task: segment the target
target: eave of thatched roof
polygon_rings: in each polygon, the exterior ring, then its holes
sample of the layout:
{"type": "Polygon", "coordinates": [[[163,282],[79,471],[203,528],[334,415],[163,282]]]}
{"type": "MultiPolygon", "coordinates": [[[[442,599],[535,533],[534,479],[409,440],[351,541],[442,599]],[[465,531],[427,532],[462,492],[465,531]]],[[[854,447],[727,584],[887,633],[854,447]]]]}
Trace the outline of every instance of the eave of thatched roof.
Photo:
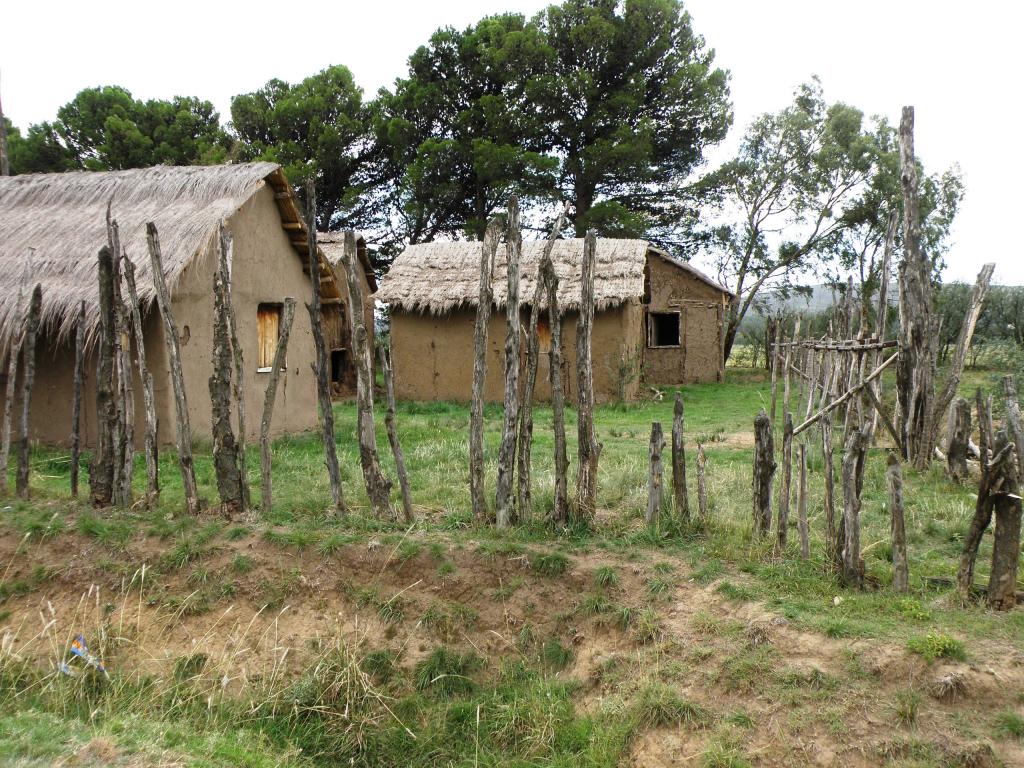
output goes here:
{"type": "MultiPolygon", "coordinates": [[[[317,232],[317,239],[318,246],[329,262],[337,269],[344,251],[344,231],[335,231],[333,232],[317,232]]],[[[369,256],[365,239],[362,235],[356,233],[357,254],[371,291],[375,292],[378,286],[369,256]]]]}
{"type": "MultiPolygon", "coordinates": [[[[476,306],[478,296],[481,242],[435,242],[408,246],[394,261],[389,271],[382,279],[375,298],[395,309],[434,314],[442,314],[461,307],[476,306]]],[[[643,297],[646,255],[651,251],[720,291],[729,292],[690,265],[651,247],[647,241],[627,239],[597,239],[594,295],[597,309],[601,310],[643,297]]],[[[559,305],[568,310],[578,309],[581,293],[581,262],[584,240],[566,239],[555,242],[551,257],[559,280],[559,305]]],[[[521,265],[520,300],[531,301],[535,289],[539,262],[545,243],[541,241],[523,242],[521,265]]],[[[501,308],[507,300],[507,252],[503,244],[497,253],[493,279],[494,303],[501,308]]]]}
{"type": "MultiPolygon", "coordinates": [[[[20,321],[16,316],[18,288],[27,254],[32,253],[31,284],[41,283],[43,295],[42,318],[44,328],[65,337],[72,332],[80,303],[84,300],[90,332],[98,323],[97,251],[107,242],[105,220],[108,202],[119,227],[121,243],[136,266],[140,300],[147,305],[155,298],[145,233],[146,223],[155,222],[160,236],[165,276],[172,293],[186,267],[212,243],[218,224],[234,215],[265,183],[272,187],[283,227],[298,254],[309,255],[306,229],[290,188],[277,164],[261,162],[218,166],[175,167],[163,166],[122,171],[24,175],[0,178],[0,347],[5,347],[20,321]]],[[[321,253],[321,272],[327,271],[326,263],[321,253]]],[[[336,293],[336,286],[328,285],[324,292],[336,293]]]]}

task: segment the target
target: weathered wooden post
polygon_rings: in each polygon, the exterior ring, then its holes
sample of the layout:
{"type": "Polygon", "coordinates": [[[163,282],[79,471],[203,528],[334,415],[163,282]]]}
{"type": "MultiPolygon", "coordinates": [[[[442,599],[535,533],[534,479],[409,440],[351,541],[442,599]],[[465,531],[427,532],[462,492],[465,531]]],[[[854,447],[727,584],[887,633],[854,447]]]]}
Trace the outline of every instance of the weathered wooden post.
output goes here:
{"type": "Polygon", "coordinates": [[[673,494],[675,510],[678,521],[685,523],[689,522],[690,514],[686,476],[684,433],[684,407],[681,392],[677,391],[675,395],[673,424],[672,431],[672,452],[673,494]]]}
{"type": "Polygon", "coordinates": [[[414,517],[410,486],[402,448],[398,437],[396,421],[396,408],[394,388],[394,380],[390,350],[382,344],[379,349],[382,373],[385,387],[387,409],[385,416],[385,424],[396,467],[396,472],[398,477],[402,500],[404,521],[412,524],[414,517]]]}
{"type": "Polygon", "coordinates": [[[861,587],[863,583],[863,573],[860,556],[860,529],[859,525],[860,493],[858,474],[862,465],[864,449],[862,436],[859,429],[850,429],[845,442],[842,465],[843,513],[843,540],[841,554],[841,582],[848,587],[861,587]]]}
{"type": "Polygon", "coordinates": [[[522,237],[520,227],[520,212],[517,198],[512,196],[508,205],[506,237],[506,267],[507,276],[505,358],[504,420],[498,458],[495,510],[497,528],[502,529],[509,527],[514,514],[513,503],[513,487],[519,414],[519,358],[521,339],[520,304],[520,259],[522,247],[522,237]]]}
{"type": "Polygon", "coordinates": [[[114,255],[106,244],[100,250],[98,256],[100,326],[96,383],[97,427],[97,441],[89,474],[91,500],[94,506],[107,506],[112,503],[114,491],[115,460],[114,445],[116,439],[115,428],[117,419],[113,388],[114,370],[114,343],[116,332],[114,297],[114,255]]]}
{"type": "Polygon", "coordinates": [[[85,325],[85,302],[82,300],[76,325],[75,344],[75,355],[73,381],[72,420],[70,442],[70,473],[71,495],[77,498],[78,493],[81,446],[81,412],[84,371],[85,343],[86,330],[85,325]]]}
{"type": "Polygon", "coordinates": [[[971,433],[971,418],[970,407],[966,399],[960,397],[955,400],[950,411],[949,420],[947,450],[947,470],[950,478],[956,482],[961,483],[968,478],[968,444],[971,433]]]}
{"type": "Polygon", "coordinates": [[[656,529],[659,523],[663,497],[663,468],[662,453],[664,446],[664,440],[662,428],[660,422],[652,422],[649,452],[648,500],[645,518],[646,522],[652,529],[656,529]]]}
{"type": "Polygon", "coordinates": [[[272,455],[270,439],[270,431],[278,384],[285,365],[288,343],[294,319],[296,303],[295,298],[287,297],[284,301],[281,323],[274,357],[265,394],[260,429],[261,473],[261,509],[265,517],[272,510],[272,455]]]}
{"type": "Polygon", "coordinates": [[[12,427],[14,423],[14,410],[17,381],[24,331],[25,318],[23,314],[25,286],[28,270],[27,261],[20,281],[15,311],[15,328],[12,332],[8,347],[8,359],[2,428],[0,428],[0,492],[6,495],[8,488],[8,472],[12,427]]]}
{"type": "Polygon", "coordinates": [[[485,521],[488,515],[485,488],[484,427],[484,390],[486,381],[487,363],[486,348],[489,322],[493,300],[492,283],[496,252],[498,247],[500,225],[497,220],[492,220],[487,226],[481,246],[481,258],[478,299],[474,330],[474,361],[470,413],[469,458],[471,504],[476,521],[485,521]]]}
{"type": "Polygon", "coordinates": [[[598,464],[602,446],[597,442],[594,421],[594,402],[592,348],[592,333],[595,306],[594,285],[596,262],[596,230],[591,229],[586,232],[581,267],[581,301],[577,327],[576,342],[578,409],[578,464],[577,489],[578,519],[589,523],[595,516],[598,470],[598,464]]]}
{"type": "Polygon", "coordinates": [[[1024,425],[1013,376],[1007,375],[1004,379],[1007,417],[1004,428],[997,437],[995,448],[996,453],[1003,449],[1003,444],[1009,444],[1010,459],[1000,465],[1004,470],[1001,474],[998,494],[993,497],[995,524],[992,559],[988,589],[988,603],[990,607],[999,610],[1009,610],[1016,606],[1016,586],[1021,544],[1021,499],[1019,495],[1021,462],[1020,456],[1024,456],[1024,425]]]}
{"type": "Polygon", "coordinates": [[[753,472],[753,529],[756,536],[764,537],[769,534],[772,521],[772,513],[771,509],[773,480],[776,464],[774,457],[774,441],[771,422],[767,413],[762,409],[754,423],[755,441],[753,472]]]}
{"type": "Polygon", "coordinates": [[[321,302],[321,284],[320,265],[316,234],[316,196],[314,179],[310,176],[306,185],[307,206],[306,217],[308,264],[312,287],[310,302],[306,303],[314,342],[315,360],[311,365],[315,379],[321,418],[321,436],[332,496],[332,507],[334,512],[340,515],[346,512],[335,438],[333,407],[331,399],[329,375],[329,364],[323,332],[321,302]]]}
{"type": "Polygon", "coordinates": [[[190,422],[186,397],[178,333],[172,310],[170,297],[163,270],[159,237],[156,225],[150,221],[147,225],[147,244],[151,261],[151,271],[159,309],[164,325],[164,335],[167,348],[176,413],[176,445],[182,477],[187,512],[196,515],[201,508],[194,468],[190,422]]]}
{"type": "Polygon", "coordinates": [[[232,270],[233,266],[233,239],[223,220],[219,224],[219,268],[224,289],[224,305],[233,363],[232,396],[235,402],[238,430],[236,440],[241,492],[241,512],[246,513],[251,508],[251,496],[248,478],[246,452],[247,428],[245,407],[244,362],[243,350],[238,338],[235,312],[233,306],[232,270]]]}
{"type": "Polygon", "coordinates": [[[213,461],[218,492],[224,510],[229,514],[243,512],[242,474],[239,464],[238,447],[231,422],[232,380],[232,364],[231,345],[227,317],[227,287],[224,283],[222,271],[218,268],[214,273],[213,293],[214,299],[212,374],[208,382],[212,409],[213,461]]]}
{"type": "Polygon", "coordinates": [[[783,463],[779,502],[777,532],[777,550],[780,554],[784,552],[787,542],[792,480],[793,448],[793,417],[791,412],[787,409],[784,415],[783,445],[782,458],[783,463]]]}
{"type": "Polygon", "coordinates": [[[536,385],[540,353],[538,329],[538,324],[545,293],[544,263],[550,260],[553,247],[560,235],[567,211],[567,206],[562,209],[557,218],[538,262],[534,288],[527,329],[527,353],[526,378],[520,410],[520,431],[518,439],[517,482],[519,518],[525,521],[532,514],[531,483],[531,460],[533,429],[533,397],[536,385]]]}
{"type": "Polygon", "coordinates": [[[991,497],[996,477],[997,465],[1007,459],[1007,452],[1002,452],[994,459],[992,452],[994,437],[991,410],[991,398],[985,398],[979,386],[975,396],[978,420],[979,438],[979,461],[980,471],[979,488],[976,500],[975,510],[963,543],[957,577],[958,592],[962,601],[967,602],[970,598],[976,560],[982,537],[991,520],[991,497]]]}
{"type": "MultiPolygon", "coordinates": [[[[152,507],[157,503],[159,496],[158,423],[155,406],[154,382],[146,361],[143,326],[135,276],[135,268],[133,262],[126,255],[123,259],[124,268],[123,272],[129,297],[131,318],[136,344],[136,364],[142,384],[145,421],[144,447],[147,470],[147,487],[146,500],[147,506],[152,507]]],[[[84,326],[84,302],[82,317],[84,326]]],[[[76,367],[78,362],[76,351],[76,367]]]]}
{"type": "Polygon", "coordinates": [[[555,489],[552,519],[555,524],[564,525],[568,520],[567,476],[568,468],[564,415],[564,393],[562,377],[562,319],[558,295],[558,279],[551,261],[545,262],[545,281],[547,286],[551,336],[550,365],[550,376],[552,399],[552,415],[554,438],[555,489]]]}
{"type": "Polygon", "coordinates": [[[802,559],[808,559],[810,554],[809,549],[809,527],[807,511],[807,465],[806,444],[802,442],[799,446],[799,478],[797,512],[798,516],[798,530],[800,542],[800,554],[802,559]]]}
{"type": "Polygon", "coordinates": [[[123,344],[125,332],[122,310],[120,264],[122,251],[119,238],[119,224],[111,217],[112,199],[106,207],[106,230],[112,261],[112,299],[111,322],[113,327],[112,342],[112,376],[111,383],[113,410],[111,450],[113,465],[111,499],[114,504],[127,508],[131,505],[132,499],[130,477],[125,477],[126,460],[133,458],[134,445],[128,446],[129,428],[128,410],[133,408],[126,379],[123,373],[124,363],[123,344]]]}
{"type": "Polygon", "coordinates": [[[131,507],[133,500],[132,480],[134,467],[134,448],[135,402],[131,360],[132,328],[129,310],[123,299],[121,288],[121,267],[124,257],[117,257],[115,272],[115,291],[117,334],[115,369],[119,398],[117,440],[119,447],[118,456],[120,463],[115,469],[115,500],[117,504],[126,508],[131,507]]]}
{"type": "Polygon", "coordinates": [[[37,284],[32,293],[25,322],[24,340],[22,345],[23,365],[21,415],[19,426],[19,459],[16,480],[16,493],[20,498],[27,499],[29,495],[29,460],[30,456],[29,433],[30,406],[35,373],[35,352],[41,312],[41,286],[37,284]]]}
{"type": "Polygon", "coordinates": [[[898,455],[894,452],[889,452],[887,459],[887,477],[889,489],[891,525],[891,534],[893,569],[893,589],[897,592],[906,592],[908,588],[909,575],[905,529],[903,483],[902,467],[898,455]]]}
{"type": "Polygon", "coordinates": [[[696,459],[697,477],[698,512],[702,524],[706,525],[708,517],[708,502],[706,472],[706,465],[707,461],[705,451],[702,443],[697,442],[697,461],[696,459]]]}
{"type": "Polygon", "coordinates": [[[385,476],[380,466],[377,447],[374,409],[372,351],[369,344],[369,335],[365,325],[365,316],[358,269],[358,259],[354,232],[348,229],[345,233],[342,261],[346,269],[349,296],[352,338],[354,339],[357,380],[358,431],[361,466],[368,497],[378,518],[394,519],[395,515],[390,502],[391,481],[385,476]]]}
{"type": "Polygon", "coordinates": [[[835,519],[834,459],[833,455],[832,426],[831,417],[826,414],[821,417],[823,468],[824,480],[824,511],[826,526],[825,540],[826,560],[830,567],[837,568],[839,564],[839,555],[835,519]]]}

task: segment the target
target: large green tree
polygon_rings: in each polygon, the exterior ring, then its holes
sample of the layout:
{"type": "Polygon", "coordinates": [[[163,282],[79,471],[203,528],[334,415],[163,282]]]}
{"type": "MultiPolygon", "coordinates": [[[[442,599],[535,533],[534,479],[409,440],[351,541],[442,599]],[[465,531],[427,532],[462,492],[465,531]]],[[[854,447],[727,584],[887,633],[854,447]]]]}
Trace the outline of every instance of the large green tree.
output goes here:
{"type": "Polygon", "coordinates": [[[527,94],[527,84],[550,66],[551,53],[537,27],[515,13],[490,17],[463,31],[441,28],[409,58],[409,74],[396,82],[394,92],[380,91],[376,136],[385,156],[392,185],[390,192],[396,238],[411,242],[428,241],[443,235],[481,238],[488,218],[514,194],[528,199],[552,195],[557,161],[543,154],[543,127],[527,94]]]}
{"type": "Polygon", "coordinates": [[[59,109],[55,120],[30,126],[23,137],[18,131],[11,138],[12,173],[59,171],[73,169],[106,170],[142,167],[160,164],[184,165],[222,163],[228,155],[230,141],[219,125],[219,116],[210,102],[191,97],[175,97],[170,100],[137,100],[125,89],[114,85],[84,89],[70,102],[59,109]]]}
{"type": "Polygon", "coordinates": [[[238,95],[231,101],[232,127],[238,138],[237,154],[241,159],[274,161],[282,165],[290,182],[302,189],[310,176],[315,177],[318,226],[322,229],[361,228],[374,225],[376,207],[371,193],[378,182],[375,170],[376,147],[370,139],[370,107],[364,103],[362,92],[345,66],[330,67],[293,85],[274,78],[256,92],[238,95]]]}
{"type": "Polygon", "coordinates": [[[692,27],[691,19],[678,0],[568,0],[543,11],[536,20],[552,53],[550,69],[529,83],[528,94],[544,118],[547,150],[560,161],[557,193],[574,206],[577,236],[592,226],[608,236],[647,236],[672,232],[681,221],[692,219],[693,192],[686,180],[703,161],[705,148],[723,139],[731,123],[727,72],[713,66],[714,53],[692,27]]]}

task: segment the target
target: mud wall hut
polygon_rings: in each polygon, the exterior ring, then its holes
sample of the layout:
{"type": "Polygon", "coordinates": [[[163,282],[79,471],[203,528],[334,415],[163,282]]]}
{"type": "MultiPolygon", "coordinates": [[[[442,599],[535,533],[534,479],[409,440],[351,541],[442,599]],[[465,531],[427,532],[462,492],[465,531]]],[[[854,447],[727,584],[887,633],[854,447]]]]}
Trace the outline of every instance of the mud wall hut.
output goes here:
{"type": "MultiPolygon", "coordinates": [[[[246,365],[245,392],[247,413],[259,414],[278,336],[282,300],[292,296],[299,302],[287,355],[287,369],[280,382],[273,426],[275,434],[313,429],[318,418],[312,363],[314,354],[310,323],[302,304],[309,300],[308,241],[298,206],[280,167],[269,162],[207,167],[159,167],[123,171],[25,175],[0,178],[0,353],[5,358],[17,320],[14,309],[25,256],[33,248],[31,281],[42,283],[43,318],[30,425],[31,439],[53,444],[65,443],[70,435],[74,333],[80,302],[85,301],[89,337],[94,340],[98,323],[97,251],[106,242],[105,215],[108,202],[119,226],[122,245],[137,267],[147,361],[154,378],[160,442],[174,442],[174,408],[163,327],[157,311],[145,233],[146,222],[155,222],[161,239],[163,264],[179,334],[192,431],[201,438],[211,433],[209,378],[212,372],[213,281],[218,227],[222,219],[233,236],[232,288],[239,335],[246,365]]],[[[95,348],[88,350],[82,426],[84,439],[91,444],[96,436],[95,348]]],[[[333,302],[341,298],[323,253],[319,254],[323,300],[333,302]]],[[[137,435],[142,435],[141,384],[135,375],[137,435]]],[[[249,418],[250,439],[257,435],[259,419],[249,418]]]]}
{"type": "MultiPolygon", "coordinates": [[[[596,311],[593,332],[594,385],[597,402],[637,399],[645,387],[721,380],[725,373],[722,352],[723,320],[731,293],[700,271],[641,240],[601,239],[597,241],[595,289],[596,311]]],[[[479,281],[480,243],[471,242],[413,244],[400,254],[382,280],[375,298],[389,307],[397,394],[402,399],[467,401],[471,391],[474,323],[479,281]]],[[[564,375],[569,399],[576,398],[575,334],[580,297],[580,269],[583,239],[558,240],[551,255],[559,278],[559,300],[563,309],[564,375]]],[[[497,254],[493,284],[497,312],[492,315],[488,338],[488,373],[485,395],[490,402],[503,400],[505,318],[504,309],[507,292],[507,259],[503,245],[497,254]]],[[[533,295],[543,242],[523,243],[520,300],[527,304],[533,295]]],[[[541,399],[550,399],[549,374],[550,335],[548,319],[542,313],[539,328],[541,347],[537,395],[541,399]]],[[[520,350],[520,364],[525,366],[525,337],[520,350]]],[[[530,307],[523,306],[524,324],[530,307]]]]}

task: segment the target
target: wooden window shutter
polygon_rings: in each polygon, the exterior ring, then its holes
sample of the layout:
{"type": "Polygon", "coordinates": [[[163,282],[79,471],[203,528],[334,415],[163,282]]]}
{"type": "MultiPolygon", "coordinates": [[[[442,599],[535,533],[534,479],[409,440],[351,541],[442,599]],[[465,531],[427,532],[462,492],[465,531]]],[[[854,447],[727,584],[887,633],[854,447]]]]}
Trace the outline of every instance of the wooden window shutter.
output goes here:
{"type": "Polygon", "coordinates": [[[272,366],[278,343],[281,311],[281,305],[260,304],[258,308],[258,357],[257,368],[261,370],[269,370],[272,366]]]}

